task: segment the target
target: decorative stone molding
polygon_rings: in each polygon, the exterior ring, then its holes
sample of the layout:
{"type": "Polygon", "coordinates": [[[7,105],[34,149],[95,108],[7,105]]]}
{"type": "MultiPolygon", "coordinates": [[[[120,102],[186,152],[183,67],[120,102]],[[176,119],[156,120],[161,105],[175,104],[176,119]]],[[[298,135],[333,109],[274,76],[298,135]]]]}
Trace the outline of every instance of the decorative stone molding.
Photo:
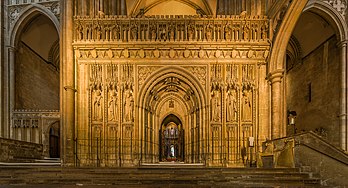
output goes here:
{"type": "MultiPolygon", "coordinates": [[[[87,59],[98,59],[102,60],[109,59],[155,59],[159,58],[166,59],[188,59],[192,58],[197,59],[252,59],[260,61],[265,61],[269,54],[269,48],[268,44],[257,46],[249,46],[245,45],[232,47],[233,46],[223,48],[221,47],[213,47],[209,45],[197,47],[195,45],[186,47],[174,47],[170,48],[168,47],[164,47],[159,44],[152,44],[154,45],[147,44],[152,47],[138,48],[140,47],[128,47],[132,45],[126,45],[123,47],[114,48],[96,47],[87,47],[83,45],[75,45],[75,57],[80,60],[87,59]]],[[[99,46],[97,44],[93,46],[99,46]]]]}

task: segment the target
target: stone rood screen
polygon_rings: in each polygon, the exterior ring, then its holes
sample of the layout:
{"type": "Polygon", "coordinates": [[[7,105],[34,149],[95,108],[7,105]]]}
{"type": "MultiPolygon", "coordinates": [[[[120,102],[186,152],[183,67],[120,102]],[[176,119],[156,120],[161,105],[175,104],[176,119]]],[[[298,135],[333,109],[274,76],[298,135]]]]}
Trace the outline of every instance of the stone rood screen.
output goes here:
{"type": "Polygon", "coordinates": [[[267,113],[259,113],[260,109],[267,109],[268,102],[259,103],[259,98],[267,98],[267,83],[262,75],[266,73],[266,60],[270,51],[269,38],[269,21],[266,17],[241,15],[242,16],[220,16],[216,18],[203,16],[152,16],[135,18],[123,16],[106,16],[101,11],[97,18],[75,16],[73,43],[77,94],[76,109],[78,113],[76,117],[76,146],[75,163],[82,166],[135,166],[141,163],[154,163],[171,160],[189,163],[204,163],[208,166],[244,166],[251,163],[250,159],[256,159],[255,153],[260,147],[259,143],[265,140],[266,136],[258,137],[258,135],[268,135],[267,121],[259,122],[259,118],[268,119],[267,113]],[[180,136],[166,140],[163,130],[174,123],[179,127],[180,136]],[[248,148],[248,137],[255,137],[255,147],[248,148]]]}

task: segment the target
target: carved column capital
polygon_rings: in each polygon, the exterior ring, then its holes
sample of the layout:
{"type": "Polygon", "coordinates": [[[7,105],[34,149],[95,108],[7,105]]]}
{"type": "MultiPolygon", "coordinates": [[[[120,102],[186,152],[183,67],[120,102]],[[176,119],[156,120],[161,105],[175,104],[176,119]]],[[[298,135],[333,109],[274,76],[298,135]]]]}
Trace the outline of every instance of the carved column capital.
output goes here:
{"type": "Polygon", "coordinates": [[[280,69],[269,73],[267,77],[267,78],[270,82],[272,84],[279,82],[281,82],[284,75],[284,69],[280,69]]]}
{"type": "Polygon", "coordinates": [[[347,47],[348,41],[348,40],[344,40],[337,43],[337,45],[338,47],[342,49],[342,48],[347,47]]]}

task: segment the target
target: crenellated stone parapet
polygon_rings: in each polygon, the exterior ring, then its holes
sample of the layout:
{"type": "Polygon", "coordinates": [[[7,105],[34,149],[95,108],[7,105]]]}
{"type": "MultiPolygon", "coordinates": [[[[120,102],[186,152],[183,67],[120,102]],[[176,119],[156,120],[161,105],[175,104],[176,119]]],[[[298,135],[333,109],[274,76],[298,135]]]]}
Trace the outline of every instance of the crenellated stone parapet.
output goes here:
{"type": "Polygon", "coordinates": [[[75,17],[75,29],[74,38],[75,44],[84,43],[90,41],[95,45],[96,42],[116,42],[120,43],[127,42],[158,42],[165,43],[185,41],[186,42],[226,42],[224,43],[236,42],[240,43],[247,42],[260,42],[269,40],[269,20],[263,16],[249,16],[245,15],[231,16],[219,16],[215,18],[206,16],[150,16],[137,18],[122,16],[108,16],[100,12],[98,17],[75,17]]]}

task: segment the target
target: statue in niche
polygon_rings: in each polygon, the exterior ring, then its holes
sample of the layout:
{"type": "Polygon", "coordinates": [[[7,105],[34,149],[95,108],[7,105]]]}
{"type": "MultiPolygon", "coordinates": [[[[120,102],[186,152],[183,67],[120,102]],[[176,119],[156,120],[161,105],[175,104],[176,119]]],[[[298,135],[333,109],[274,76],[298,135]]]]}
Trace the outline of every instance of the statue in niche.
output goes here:
{"type": "Polygon", "coordinates": [[[175,27],[173,26],[171,26],[169,34],[170,36],[169,35],[170,41],[174,41],[175,39],[175,27]]]}
{"type": "Polygon", "coordinates": [[[151,40],[154,41],[156,40],[157,36],[157,31],[156,26],[152,26],[151,29],[151,40]]]}
{"type": "Polygon", "coordinates": [[[129,89],[125,91],[125,97],[124,108],[125,118],[124,118],[126,122],[132,122],[134,117],[133,115],[134,101],[132,91],[129,89]]]}
{"type": "Polygon", "coordinates": [[[103,98],[101,94],[101,91],[100,90],[96,90],[94,96],[95,94],[93,104],[93,120],[99,121],[102,120],[102,98],[103,98]]]}
{"type": "Polygon", "coordinates": [[[244,90],[243,93],[243,106],[242,104],[243,110],[242,108],[243,112],[243,116],[242,120],[247,121],[251,121],[252,119],[252,106],[251,95],[250,97],[251,93],[249,90],[244,90]]]}
{"type": "Polygon", "coordinates": [[[229,90],[227,94],[227,122],[230,122],[237,121],[238,106],[236,92],[235,90],[229,90]]]}
{"type": "Polygon", "coordinates": [[[86,31],[87,29],[87,34],[86,38],[90,40],[92,39],[93,34],[92,27],[89,25],[88,24],[86,31]]]}
{"type": "Polygon", "coordinates": [[[228,24],[227,24],[224,31],[225,33],[225,40],[229,40],[227,41],[231,40],[231,33],[232,29],[230,25],[228,24]]]}
{"type": "Polygon", "coordinates": [[[189,25],[188,28],[188,40],[193,40],[194,36],[194,26],[193,25],[189,25]]]}
{"type": "Polygon", "coordinates": [[[108,104],[109,114],[109,121],[115,121],[119,118],[117,118],[118,111],[117,96],[117,92],[115,91],[111,91],[111,93],[110,100],[108,104]]]}
{"type": "Polygon", "coordinates": [[[249,23],[248,23],[244,25],[243,30],[243,39],[245,40],[249,40],[249,34],[250,28],[249,23]]]}
{"type": "Polygon", "coordinates": [[[97,40],[101,40],[102,38],[102,28],[99,24],[95,27],[96,31],[96,34],[97,40]]]}
{"type": "Polygon", "coordinates": [[[118,24],[115,25],[111,27],[113,28],[111,28],[113,31],[113,37],[115,40],[119,40],[121,38],[119,36],[120,32],[120,28],[118,24]]]}
{"type": "Polygon", "coordinates": [[[220,110],[221,110],[220,105],[221,107],[220,98],[220,92],[218,90],[214,90],[213,92],[212,90],[212,97],[211,101],[212,109],[212,119],[214,122],[218,122],[220,119],[220,113],[221,115],[220,110]]]}
{"type": "Polygon", "coordinates": [[[77,35],[77,40],[83,40],[83,27],[81,23],[78,23],[76,27],[77,35]]]}
{"type": "Polygon", "coordinates": [[[212,40],[213,34],[213,26],[210,24],[209,24],[206,29],[206,40],[210,40],[208,41],[212,40]]]}
{"type": "Polygon", "coordinates": [[[268,27],[268,22],[266,22],[262,25],[261,30],[261,39],[263,40],[267,39],[268,27]]]}
{"type": "Polygon", "coordinates": [[[131,39],[135,41],[136,39],[137,41],[138,29],[137,25],[132,25],[131,30],[131,39]]]}
{"type": "Polygon", "coordinates": [[[163,27],[160,33],[160,40],[162,41],[166,41],[167,39],[167,32],[165,27],[163,27]]]}

